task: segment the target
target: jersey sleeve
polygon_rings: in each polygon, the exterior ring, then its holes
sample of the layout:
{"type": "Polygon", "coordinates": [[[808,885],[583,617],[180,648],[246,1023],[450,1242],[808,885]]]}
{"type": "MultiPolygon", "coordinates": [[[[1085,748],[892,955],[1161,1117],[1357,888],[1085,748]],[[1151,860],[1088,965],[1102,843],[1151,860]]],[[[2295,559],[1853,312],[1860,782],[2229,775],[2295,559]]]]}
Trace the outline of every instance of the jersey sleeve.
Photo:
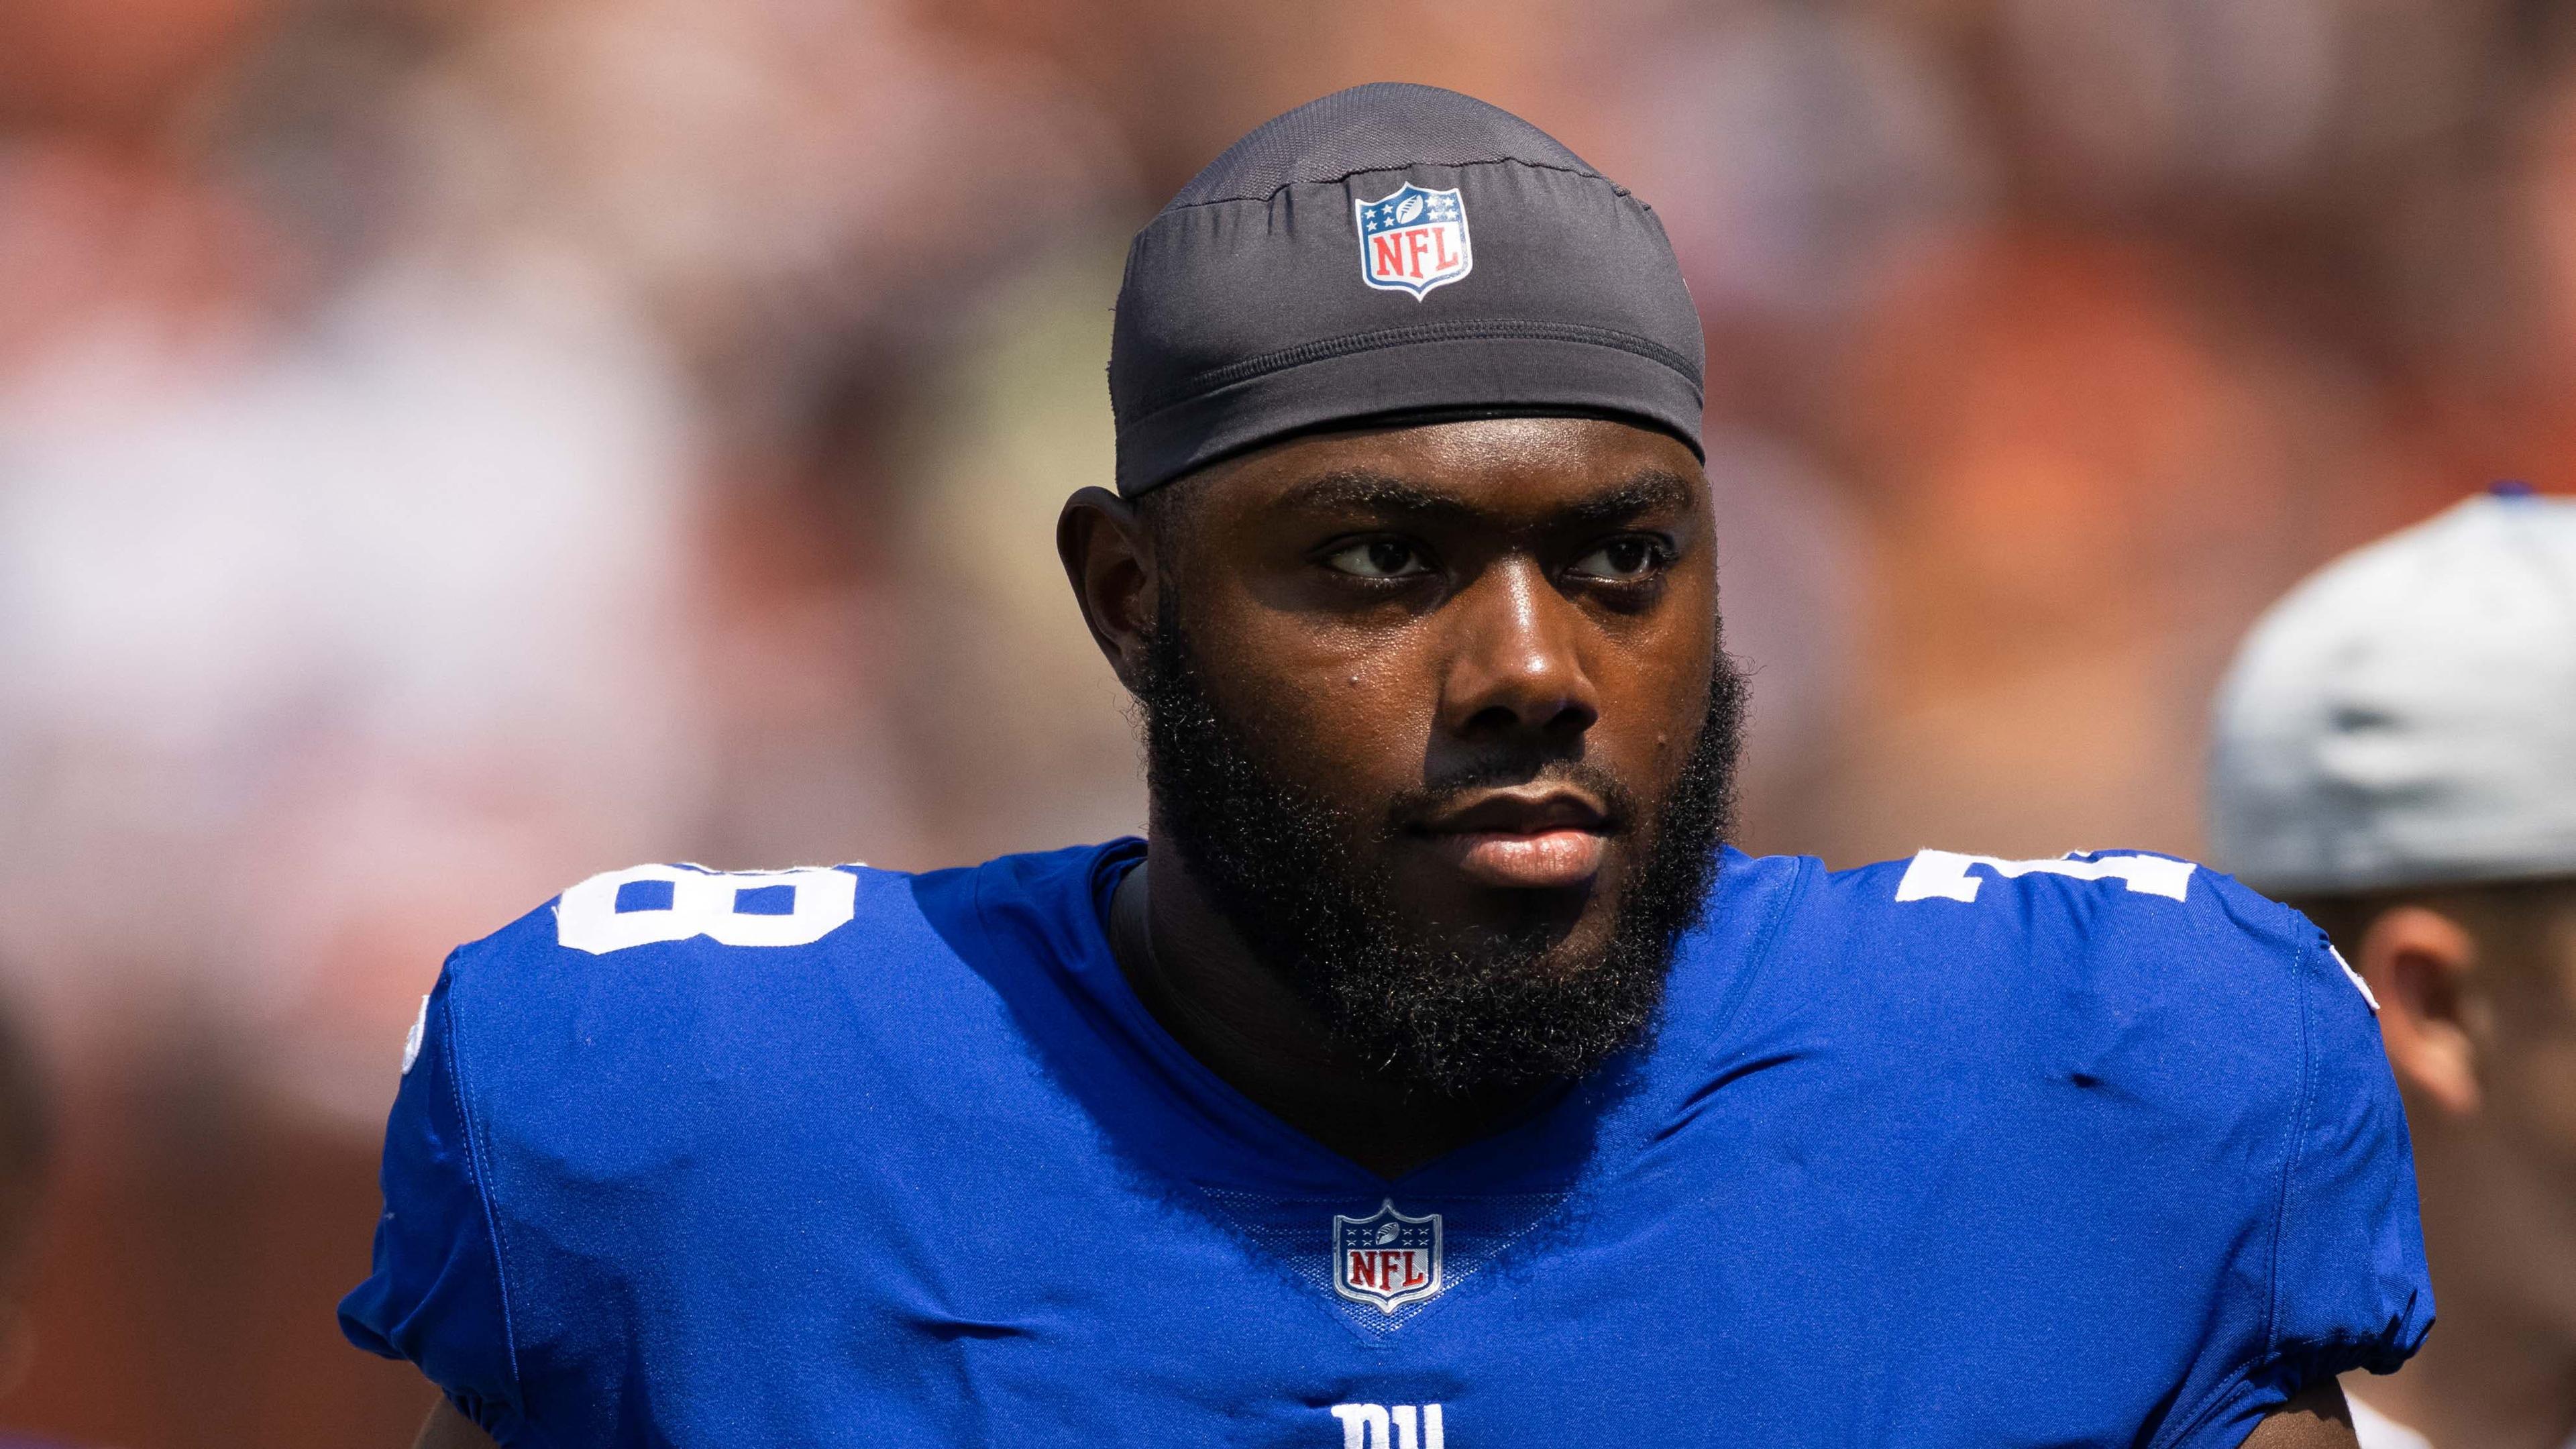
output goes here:
{"type": "Polygon", "coordinates": [[[413,1362],[464,1413],[502,1445],[538,1444],[525,1421],[501,1262],[459,1074],[449,972],[444,970],[423,1011],[388,1124],[381,1174],[384,1208],[375,1233],[372,1274],[339,1304],[339,1323],[351,1343],[374,1354],[413,1362]]]}
{"type": "Polygon", "coordinates": [[[2275,1311],[2282,1354],[2314,1374],[2359,1368],[2392,1373],[2418,1346],[2432,1319],[2410,1145],[2398,1093],[2366,992],[2313,926],[2304,963],[2309,977],[2310,1090],[2285,1191],[2279,1261],[2275,1278],[2275,1311]]]}
{"type": "Polygon", "coordinates": [[[2302,1066],[2297,1098],[2290,1106],[2285,1164],[2268,1226],[2248,1239],[2269,1244],[2262,1279],[2267,1285],[2261,1340],[2238,1346],[2242,1364],[2195,1408],[2183,1404],[2159,1445],[2237,1446],[2272,1407],[2323,1378],[2351,1371],[2392,1372],[2417,1350],[2433,1320],[2433,1301],[2422,1244],[2412,1157],[2401,1103],[2366,990],[2312,924],[2220,877],[2231,912],[2271,914],[2260,934],[2286,938],[2293,948],[2302,1066]]]}

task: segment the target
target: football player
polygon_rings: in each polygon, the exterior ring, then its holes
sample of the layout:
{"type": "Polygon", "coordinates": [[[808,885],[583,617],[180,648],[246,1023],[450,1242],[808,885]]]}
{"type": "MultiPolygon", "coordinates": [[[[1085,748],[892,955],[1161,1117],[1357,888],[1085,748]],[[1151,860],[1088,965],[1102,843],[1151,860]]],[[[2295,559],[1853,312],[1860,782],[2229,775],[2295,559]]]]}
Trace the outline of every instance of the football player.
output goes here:
{"type": "Polygon", "coordinates": [[[2126,852],[2015,862],[1938,852],[1842,874],[1723,845],[1743,690],[1720,648],[1713,518],[1700,448],[1702,328],[1654,213],[1532,125],[1453,92],[1383,84],[1332,95],[1265,124],[1212,163],[1134,241],[1109,359],[1118,487],[1078,492],[1057,525],[1076,604],[1145,721],[1148,836],[913,876],[853,867],[742,874],[653,865],[598,876],[450,959],[424,1009],[389,1128],[375,1272],[342,1306],[355,1342],[417,1363],[444,1396],[428,1445],[1238,1445],[1304,1449],[1499,1449],[1551,1445],[2349,1445],[2335,1374],[2397,1366],[2430,1323],[2401,1112],[2366,1000],[2299,916],[2186,861],[2126,852]]]}
{"type": "Polygon", "coordinates": [[[2249,636],[2217,708],[2211,798],[2214,847],[2231,869],[2292,899],[2325,927],[2374,994],[2418,1154],[2424,1227],[2444,1308],[2442,1332],[2406,1371],[2353,1395],[2364,1449],[2549,1448],[2576,1437],[2576,504],[2507,486],[2334,563],[2278,604],[2249,636]]]}

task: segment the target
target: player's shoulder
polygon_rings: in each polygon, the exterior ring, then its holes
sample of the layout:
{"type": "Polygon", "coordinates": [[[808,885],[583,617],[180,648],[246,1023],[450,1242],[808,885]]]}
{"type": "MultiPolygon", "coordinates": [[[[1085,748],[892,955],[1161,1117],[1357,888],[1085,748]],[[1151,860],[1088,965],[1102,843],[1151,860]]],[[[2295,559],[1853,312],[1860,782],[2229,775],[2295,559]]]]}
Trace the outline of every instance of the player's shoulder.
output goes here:
{"type": "Polygon", "coordinates": [[[934,1075],[935,1052],[966,1050],[959,1023],[985,1019],[982,985],[915,903],[919,876],[852,865],[727,872],[690,864],[648,864],[595,874],[448,958],[406,1055],[405,1078],[425,1077],[436,1090],[404,1094],[423,1110],[451,1111],[485,1148],[496,1181],[520,1195],[568,1180],[648,1182],[672,1161],[713,1161],[735,1134],[788,1132],[819,1109],[934,1075]]]}
{"type": "Polygon", "coordinates": [[[853,864],[740,871],[659,862],[598,873],[448,957],[425,1029],[454,1059],[470,1098],[551,1100],[581,1084],[642,1090],[652,1077],[757,1071],[760,1062],[837,1049],[875,1053],[903,1049],[914,1021],[936,1017],[946,996],[971,989],[953,954],[914,904],[916,876],[853,864]]]}
{"type": "Polygon", "coordinates": [[[761,960],[764,972],[790,969],[856,938],[882,935],[903,916],[908,876],[855,864],[730,872],[687,863],[653,863],[595,873],[490,934],[456,949],[446,964],[451,989],[478,999],[498,995],[522,1010],[567,992],[595,1009],[628,994],[660,998],[737,969],[745,956],[761,960]]]}
{"type": "Polygon", "coordinates": [[[1810,957],[1841,962],[1822,990],[1855,1016],[1939,1022],[1938,1036],[1964,1042],[2054,1043],[2057,1055],[2086,1043],[2130,1056],[2189,1095],[2225,1094],[2224,1081],[2253,1094],[2297,1093],[2329,1054],[2359,1072],[2376,1065],[2375,1005],[2311,922],[2223,873],[2175,856],[2137,850],[2103,850],[2024,860],[1928,849],[1906,858],[1843,871],[1814,870],[1793,927],[1810,957]]]}
{"type": "Polygon", "coordinates": [[[1814,908],[1898,946],[1957,960],[1964,956],[2154,955],[2178,973],[2236,973],[2261,960],[2286,968],[2294,957],[2318,949],[2322,937],[2301,916],[2223,873],[2178,856],[2142,850],[2087,850],[2031,860],[1926,848],[1911,856],[1822,875],[1814,908]]]}
{"type": "Polygon", "coordinates": [[[875,1057],[918,1053],[955,1036],[962,1020],[988,1017],[995,959],[1030,964],[1078,954],[1091,907],[1087,881],[1128,847],[1115,842],[920,874],[850,864],[731,872],[692,864],[646,864],[596,874],[448,958],[438,996],[441,1024],[490,1079],[541,1074],[549,1061],[591,1075],[619,1075],[621,1062],[735,1062],[779,1059],[785,1043],[810,1053],[844,1049],[875,1057]],[[1014,934],[999,955],[984,944],[1022,917],[1045,923],[1053,935],[1014,934]]]}
{"type": "Polygon", "coordinates": [[[2367,994],[2311,922],[2216,870],[2150,851],[2091,851],[2030,861],[1937,850],[1840,873],[1809,863],[1783,944],[1760,970],[1762,1011],[1736,1030],[1764,1060],[1799,1066],[1825,1087],[1817,1120],[1855,1141],[1900,1143],[1885,1160],[1921,1173],[1933,1143],[1944,1191],[1994,1190],[1981,1208],[2009,1231],[2083,1255],[2126,1254],[2141,1240],[2174,1245],[2160,1294],[2236,1344],[2221,1356],[2234,1364],[2396,1367],[2429,1323],[2403,1114],[2367,994]]]}

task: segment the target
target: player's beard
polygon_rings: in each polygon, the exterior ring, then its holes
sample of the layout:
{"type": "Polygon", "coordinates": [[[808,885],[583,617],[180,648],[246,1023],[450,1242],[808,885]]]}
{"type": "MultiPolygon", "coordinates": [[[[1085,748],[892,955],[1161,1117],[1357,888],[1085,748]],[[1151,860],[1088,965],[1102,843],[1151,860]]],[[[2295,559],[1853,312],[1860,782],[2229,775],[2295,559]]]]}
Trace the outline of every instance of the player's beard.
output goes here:
{"type": "Polygon", "coordinates": [[[1357,820],[1297,787],[1215,703],[1167,591],[1138,691],[1156,819],[1195,880],[1264,964],[1284,977],[1322,1015],[1340,1046],[1397,1088],[1448,1098],[1582,1076],[1650,1035],[1678,941],[1703,913],[1731,816],[1743,697],[1742,679],[1721,653],[1705,718],[1678,777],[1659,799],[1640,801],[1595,767],[1565,760],[1552,769],[1504,760],[1396,801],[1382,820],[1357,820]],[[1459,792],[1540,776],[1578,783],[1602,795],[1634,846],[1607,938],[1587,952],[1571,947],[1561,915],[1501,925],[1464,940],[1437,940],[1401,907],[1376,864],[1400,828],[1395,822],[1459,792]]]}

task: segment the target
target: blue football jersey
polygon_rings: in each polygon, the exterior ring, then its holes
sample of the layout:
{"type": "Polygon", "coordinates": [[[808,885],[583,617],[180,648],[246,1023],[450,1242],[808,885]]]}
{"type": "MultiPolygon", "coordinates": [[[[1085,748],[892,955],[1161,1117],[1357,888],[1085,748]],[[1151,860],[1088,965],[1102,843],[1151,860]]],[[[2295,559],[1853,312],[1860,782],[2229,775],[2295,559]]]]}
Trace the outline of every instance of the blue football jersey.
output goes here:
{"type": "Polygon", "coordinates": [[[1104,932],[1109,895],[1144,847],[1127,841],[914,876],[853,867],[741,875],[659,865],[597,877],[448,961],[413,1039],[389,1128],[373,1274],[341,1306],[347,1335],[372,1352],[409,1359],[502,1444],[549,1449],[1141,1444],[1305,1449],[1526,1449],[1534,1445],[2234,1446],[2268,1407],[2322,1374],[2397,1366],[2431,1322],[2405,1125],[2366,995],[2304,919],[2221,876],[2166,857],[2112,853],[2024,863],[1939,853],[1837,874],[1808,859],[1726,856],[1707,921],[1683,941],[1653,1040],[1466,1148],[1392,1181],[1343,1160],[1251,1104],[1175,1043],[1128,990],[1104,932]]]}

